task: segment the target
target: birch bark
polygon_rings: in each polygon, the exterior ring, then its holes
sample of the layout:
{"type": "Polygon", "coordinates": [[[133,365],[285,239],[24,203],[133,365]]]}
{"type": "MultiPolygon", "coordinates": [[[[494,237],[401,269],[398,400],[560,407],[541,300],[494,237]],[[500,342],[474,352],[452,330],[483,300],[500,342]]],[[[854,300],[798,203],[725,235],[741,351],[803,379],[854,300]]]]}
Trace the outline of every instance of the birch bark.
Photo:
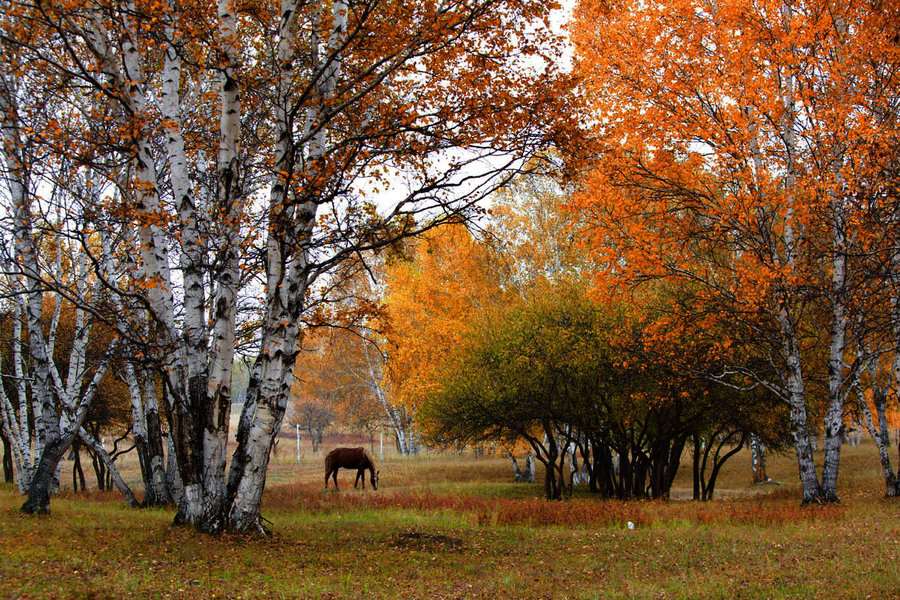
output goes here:
{"type": "MultiPolygon", "coordinates": [[[[799,296],[798,291],[788,281],[782,281],[777,287],[775,293],[775,318],[779,329],[781,358],[784,371],[784,398],[789,408],[790,430],[795,450],[803,493],[803,503],[819,502],[822,494],[809,437],[808,418],[798,330],[794,305],[799,296]]],[[[786,164],[784,186],[787,202],[780,248],[774,232],[769,232],[764,218],[759,219],[761,229],[769,239],[769,254],[775,266],[784,271],[783,277],[791,278],[798,267],[799,233],[795,231],[794,200],[793,195],[796,178],[793,158],[796,151],[794,74],[788,69],[781,74],[780,97],[784,111],[778,128],[783,146],[786,164]]],[[[751,154],[757,174],[766,173],[766,165],[756,136],[752,110],[747,110],[751,120],[751,154]]],[[[790,2],[785,2],[782,7],[782,23],[789,34],[792,9],[790,2]]]]}
{"type": "MultiPolygon", "coordinates": [[[[846,397],[845,370],[848,289],[848,255],[852,240],[848,239],[848,218],[844,195],[844,181],[842,173],[845,150],[840,139],[831,150],[830,168],[832,179],[828,188],[830,227],[832,240],[832,279],[829,293],[832,309],[828,364],[828,379],[829,407],[825,419],[825,455],[822,476],[822,486],[825,502],[838,502],[837,482],[844,429],[844,402],[846,397]]],[[[832,20],[838,47],[835,62],[840,67],[845,66],[840,46],[847,32],[847,26],[837,14],[832,20]]],[[[829,95],[836,97],[838,105],[846,101],[849,90],[839,74],[835,80],[837,89],[829,90],[829,95]]]]}
{"type": "Polygon", "coordinates": [[[220,141],[217,167],[216,208],[223,232],[218,244],[219,260],[215,270],[216,285],[211,316],[212,330],[210,365],[207,387],[203,440],[204,471],[203,476],[206,507],[203,528],[212,531],[223,530],[227,523],[226,454],[232,393],[232,375],[234,359],[235,324],[239,278],[239,246],[240,205],[243,198],[238,157],[238,143],[240,131],[240,99],[239,86],[236,80],[239,54],[236,11],[232,0],[220,0],[218,5],[219,27],[219,44],[225,63],[221,76],[220,89],[220,141]]]}
{"type": "MultiPolygon", "coordinates": [[[[290,90],[298,31],[297,13],[301,4],[291,0],[283,0],[276,62],[280,67],[277,86],[276,121],[276,165],[270,197],[270,225],[267,246],[268,265],[266,295],[266,309],[260,353],[255,361],[237,435],[238,447],[233,456],[228,484],[228,495],[232,499],[230,517],[236,529],[265,531],[260,513],[261,498],[265,483],[269,453],[284,416],[290,391],[305,294],[310,283],[309,248],[318,208],[315,197],[289,202],[290,185],[294,172],[295,146],[290,104],[290,90]]],[[[326,106],[333,96],[341,65],[340,52],[346,33],[347,3],[339,0],[333,3],[328,38],[322,60],[317,23],[312,26],[311,57],[314,72],[318,74],[315,103],[307,110],[305,127],[307,131],[317,130],[312,136],[301,162],[307,178],[314,181],[326,148],[326,129],[320,122],[325,116],[326,106]]]]}
{"type": "MultiPolygon", "coordinates": [[[[853,377],[853,387],[857,397],[857,402],[863,417],[863,423],[876,445],[878,452],[886,487],[886,497],[894,497],[900,495],[900,489],[888,451],[886,437],[873,420],[866,396],[863,390],[859,370],[853,377]]],[[[883,405],[887,390],[873,386],[873,401],[876,406],[883,405]]],[[[872,357],[867,357],[868,366],[873,377],[877,368],[872,357]]]]}
{"type": "MultiPolygon", "coordinates": [[[[823,496],[810,443],[800,342],[794,306],[798,292],[790,285],[783,284],[776,294],[777,310],[776,318],[780,329],[782,358],[785,366],[785,380],[791,425],[790,429],[795,448],[803,494],[802,503],[822,502],[823,496]]],[[[794,158],[797,154],[796,140],[795,75],[791,66],[783,68],[779,78],[780,82],[779,94],[783,110],[779,130],[784,153],[785,167],[784,185],[787,208],[784,219],[783,238],[784,252],[779,261],[790,279],[798,269],[799,238],[803,231],[795,231],[795,204],[796,168],[794,158]]],[[[786,36],[791,36],[792,3],[788,0],[781,7],[782,26],[786,36]]]]}
{"type": "Polygon", "coordinates": [[[828,362],[828,383],[829,407],[825,419],[825,438],[824,442],[825,456],[822,475],[822,488],[825,502],[838,502],[837,487],[836,489],[844,427],[843,423],[845,390],[844,379],[845,365],[844,360],[847,323],[846,308],[847,292],[846,288],[847,268],[846,216],[843,209],[840,205],[841,199],[834,196],[832,203],[833,270],[831,287],[832,315],[828,362]]]}

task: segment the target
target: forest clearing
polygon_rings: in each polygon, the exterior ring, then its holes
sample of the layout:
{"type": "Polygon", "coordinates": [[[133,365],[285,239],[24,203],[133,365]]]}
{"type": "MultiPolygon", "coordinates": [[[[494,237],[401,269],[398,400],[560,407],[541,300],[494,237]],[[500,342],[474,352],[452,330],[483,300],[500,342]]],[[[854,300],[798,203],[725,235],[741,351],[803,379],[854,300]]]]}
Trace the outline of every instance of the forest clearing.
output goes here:
{"type": "MultiPolygon", "coordinates": [[[[3,486],[0,501],[0,598],[571,598],[896,598],[900,592],[900,508],[885,497],[872,442],[844,450],[841,504],[800,507],[792,453],[769,456],[769,474],[782,485],[750,485],[749,451],[738,453],[723,469],[719,499],[707,502],[601,500],[577,489],[572,500],[546,502],[539,485],[513,484],[508,459],[437,454],[411,458],[387,454],[379,492],[352,490],[352,473],[342,470],[342,492],[323,492],[323,450],[313,456],[306,447],[300,466],[289,451],[273,459],[262,512],[274,532],[270,537],[232,534],[210,537],[187,527],[172,527],[173,509],[129,509],[115,492],[61,493],[48,517],[30,517],[17,510],[22,500],[10,484],[3,486]]],[[[690,495],[690,465],[684,464],[673,488],[673,495],[690,495]]]]}

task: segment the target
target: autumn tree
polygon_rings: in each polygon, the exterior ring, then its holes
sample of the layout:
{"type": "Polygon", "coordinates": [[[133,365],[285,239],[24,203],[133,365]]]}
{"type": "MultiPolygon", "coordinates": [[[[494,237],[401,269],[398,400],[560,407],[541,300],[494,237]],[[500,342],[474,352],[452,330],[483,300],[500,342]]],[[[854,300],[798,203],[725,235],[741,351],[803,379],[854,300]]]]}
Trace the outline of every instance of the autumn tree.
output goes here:
{"type": "Polygon", "coordinates": [[[566,459],[575,444],[587,444],[593,490],[621,497],[666,496],[697,415],[681,401],[688,389],[669,390],[671,380],[636,353],[639,345],[637,321],[629,322],[623,311],[602,307],[586,296],[584,286],[543,286],[519,302],[472,317],[473,326],[450,360],[439,368],[434,391],[421,408],[430,437],[442,443],[521,439],[530,445],[545,468],[544,488],[547,499],[560,499],[566,492],[566,459]],[[618,345],[626,338],[637,342],[630,346],[618,345]]]}
{"type": "MultiPolygon", "coordinates": [[[[86,419],[93,400],[104,387],[110,389],[109,368],[118,347],[116,333],[78,305],[63,299],[60,294],[45,294],[40,286],[32,287],[29,283],[47,264],[38,258],[36,247],[42,238],[35,235],[26,205],[18,209],[20,237],[13,251],[6,245],[0,246],[0,257],[7,277],[2,287],[12,302],[3,324],[5,338],[0,405],[4,427],[12,439],[18,487],[27,496],[25,508],[32,512],[47,512],[50,493],[59,488],[60,461],[76,439],[90,448],[114,478],[117,486],[131,505],[136,506],[137,501],[114,467],[113,462],[94,432],[86,429],[86,419]]],[[[84,254],[57,243],[50,244],[44,257],[51,265],[68,263],[76,302],[90,302],[98,287],[89,275],[84,254]]]]}
{"type": "Polygon", "coordinates": [[[519,177],[509,186],[492,197],[489,213],[473,225],[474,234],[460,224],[436,230],[410,247],[406,254],[395,256],[388,262],[385,299],[386,341],[384,352],[387,358],[390,392],[411,416],[434,389],[436,369],[450,357],[474,325],[475,316],[503,305],[550,281],[563,281],[576,275],[586,264],[576,238],[576,214],[562,209],[567,195],[551,175],[555,170],[551,168],[547,174],[519,177]]]}
{"type": "Polygon", "coordinates": [[[578,50],[578,66],[607,150],[585,181],[578,205],[592,220],[591,243],[615,277],[631,283],[657,277],[698,286],[705,292],[696,308],[703,314],[719,313],[732,324],[733,342],[766,343],[778,368],[774,378],[745,368],[746,384],[763,386],[789,406],[804,503],[835,501],[845,401],[857,365],[850,360],[852,307],[867,275],[855,257],[889,251],[891,235],[866,223],[872,207],[890,205],[881,175],[894,159],[889,149],[895,136],[896,14],[881,4],[780,0],[776,2],[585,2],[580,3],[572,30],[578,50]],[[820,480],[809,442],[809,380],[814,363],[824,365],[825,457],[820,480]],[[824,329],[828,336],[826,347],[817,350],[813,332],[824,329]]]}
{"type": "Polygon", "coordinates": [[[335,417],[334,413],[320,401],[316,402],[308,400],[301,402],[297,402],[293,407],[294,422],[307,432],[309,436],[313,453],[317,453],[325,430],[332,425],[335,417]]]}
{"type": "Polygon", "coordinates": [[[393,396],[413,412],[433,390],[435,369],[447,360],[454,348],[460,345],[472,324],[469,317],[499,304],[503,296],[496,270],[505,268],[490,253],[487,247],[474,238],[461,222],[438,228],[418,240],[408,260],[396,260],[388,264],[385,310],[389,328],[387,349],[390,385],[393,396]]]}
{"type": "MultiPolygon", "coordinates": [[[[521,294],[537,285],[576,278],[597,268],[591,261],[592,257],[582,247],[580,236],[584,223],[583,216],[567,208],[572,190],[557,167],[541,175],[533,174],[517,178],[512,185],[499,191],[492,200],[488,222],[484,227],[484,240],[496,264],[492,271],[500,284],[521,294]]],[[[560,161],[554,157],[548,157],[552,165],[560,161]]]]}
{"type": "Polygon", "coordinates": [[[318,295],[323,301],[316,306],[309,324],[311,330],[305,339],[304,350],[298,357],[298,372],[303,373],[295,385],[295,397],[299,399],[317,398],[323,400],[340,424],[368,433],[372,446],[376,430],[387,428],[393,430],[398,451],[404,455],[417,452],[416,437],[407,408],[393,399],[385,370],[385,335],[383,298],[386,254],[365,253],[356,260],[347,262],[328,279],[329,293],[318,295]]]}
{"type": "MultiPolygon", "coordinates": [[[[470,316],[465,334],[447,357],[432,367],[430,391],[420,409],[427,433],[433,441],[442,444],[468,444],[494,440],[524,440],[533,450],[538,461],[544,465],[544,488],[547,499],[561,499],[565,493],[563,474],[570,439],[566,439],[560,446],[560,431],[565,431],[569,423],[566,405],[572,398],[568,392],[573,381],[571,376],[579,357],[593,356],[595,352],[585,353],[585,348],[592,345],[593,315],[562,307],[555,313],[556,303],[551,299],[544,303],[550,310],[542,310],[534,303],[526,303],[522,306],[497,308],[470,316]]],[[[606,371],[590,369],[599,376],[606,371]]]]}
{"type": "MultiPolygon", "coordinates": [[[[94,269],[125,274],[100,279],[122,301],[120,331],[141,333],[129,340],[129,352],[153,372],[142,381],[158,379],[178,466],[177,519],[207,531],[264,529],[260,509],[270,448],[285,415],[308,291],[346,259],[467,214],[479,200],[502,185],[561,127],[546,127],[561,114],[553,108],[562,95],[553,61],[558,48],[546,22],[554,5],[530,1],[422,3],[343,2],[209,3],[132,0],[125,2],[8,3],[3,21],[4,78],[23,77],[52,92],[46,107],[37,106],[35,91],[16,94],[31,112],[56,118],[39,139],[45,152],[67,159],[74,170],[90,170],[98,179],[84,197],[94,209],[82,222],[109,234],[110,252],[92,252],[94,269]],[[225,472],[234,349],[242,286],[249,277],[257,277],[264,291],[257,305],[255,356],[237,435],[238,448],[225,472]],[[394,201],[379,208],[370,198],[388,189],[394,201]]],[[[31,187],[23,207],[44,199],[31,187]]],[[[43,274],[30,272],[27,284],[37,286],[43,274]]],[[[6,125],[16,111],[3,110],[6,125]]]]}

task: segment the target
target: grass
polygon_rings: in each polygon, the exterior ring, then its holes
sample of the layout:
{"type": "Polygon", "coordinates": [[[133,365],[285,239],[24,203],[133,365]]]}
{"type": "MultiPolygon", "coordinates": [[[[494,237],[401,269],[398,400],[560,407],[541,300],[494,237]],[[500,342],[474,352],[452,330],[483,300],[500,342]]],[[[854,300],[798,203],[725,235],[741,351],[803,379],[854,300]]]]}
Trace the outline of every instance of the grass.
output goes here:
{"type": "MultiPolygon", "coordinates": [[[[506,460],[439,455],[408,459],[389,455],[381,466],[382,488],[377,492],[352,490],[353,474],[342,470],[340,492],[323,492],[321,457],[305,456],[300,465],[284,452],[273,461],[263,509],[276,534],[268,538],[233,535],[211,537],[173,526],[171,510],[131,510],[113,493],[74,494],[66,490],[52,502],[50,516],[28,517],[17,511],[23,500],[11,486],[0,487],[0,598],[577,598],[805,598],[827,594],[834,598],[900,598],[900,503],[884,499],[874,447],[846,448],[842,461],[842,503],[836,506],[800,508],[793,456],[770,457],[769,474],[784,483],[779,486],[749,486],[749,457],[742,453],[724,471],[719,485],[723,498],[709,503],[604,501],[580,492],[570,501],[549,503],[540,499],[540,486],[510,484],[511,470],[506,460]]],[[[690,471],[685,467],[676,482],[677,495],[688,492],[690,471]]]]}

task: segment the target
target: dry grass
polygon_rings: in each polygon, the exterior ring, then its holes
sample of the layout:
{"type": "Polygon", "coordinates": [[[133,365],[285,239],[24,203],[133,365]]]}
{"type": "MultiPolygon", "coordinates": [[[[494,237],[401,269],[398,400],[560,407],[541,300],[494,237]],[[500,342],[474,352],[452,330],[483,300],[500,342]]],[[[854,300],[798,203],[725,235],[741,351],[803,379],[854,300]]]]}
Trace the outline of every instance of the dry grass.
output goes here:
{"type": "MultiPolygon", "coordinates": [[[[603,501],[583,493],[564,503],[540,500],[540,486],[510,484],[511,468],[506,460],[439,455],[405,459],[388,452],[382,465],[382,488],[377,492],[352,490],[353,474],[342,470],[340,492],[323,492],[322,454],[312,457],[307,449],[299,466],[293,452],[282,451],[272,463],[263,510],[276,532],[270,539],[229,535],[213,538],[171,526],[171,510],[128,510],[114,493],[70,494],[54,499],[49,517],[29,518],[16,511],[22,500],[9,485],[0,490],[0,597],[18,598],[588,598],[804,598],[827,594],[834,598],[900,598],[900,569],[896,568],[900,547],[900,503],[883,499],[874,447],[847,448],[842,461],[842,504],[828,507],[800,508],[793,456],[770,458],[770,474],[781,486],[749,486],[749,457],[742,453],[724,472],[719,486],[724,498],[710,503],[603,501]]],[[[685,468],[675,486],[680,494],[689,491],[689,471],[685,468]]]]}

